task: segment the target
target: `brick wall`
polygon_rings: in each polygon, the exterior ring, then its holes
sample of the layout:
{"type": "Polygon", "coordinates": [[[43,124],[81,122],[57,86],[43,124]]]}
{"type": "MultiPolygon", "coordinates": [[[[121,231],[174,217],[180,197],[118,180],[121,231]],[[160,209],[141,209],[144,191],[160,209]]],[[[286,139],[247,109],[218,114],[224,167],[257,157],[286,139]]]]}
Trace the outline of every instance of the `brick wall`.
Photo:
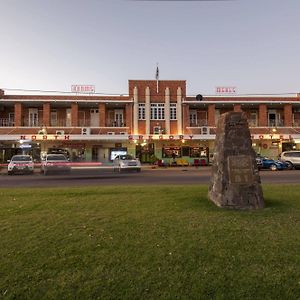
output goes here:
{"type": "Polygon", "coordinates": [[[24,106],[20,103],[15,103],[14,107],[14,111],[15,115],[14,114],[15,121],[14,119],[15,123],[15,126],[18,127],[22,126],[23,107],[24,106]]]}
{"type": "Polygon", "coordinates": [[[292,125],[293,120],[292,109],[292,105],[290,104],[284,104],[284,126],[287,127],[291,127],[292,125]]]}
{"type": "Polygon", "coordinates": [[[260,104],[259,107],[259,126],[262,127],[267,127],[268,122],[267,117],[267,105],[265,104],[260,104]]]}
{"type": "Polygon", "coordinates": [[[78,104],[76,103],[72,103],[71,106],[71,119],[72,125],[73,127],[77,127],[78,125],[78,104]]]}
{"type": "Polygon", "coordinates": [[[208,126],[212,127],[216,126],[215,121],[215,105],[213,104],[209,104],[208,107],[208,126]]]}
{"type": "Polygon", "coordinates": [[[43,118],[42,116],[43,120],[43,126],[48,126],[46,127],[50,126],[50,103],[43,103],[43,114],[42,112],[43,118]]]}

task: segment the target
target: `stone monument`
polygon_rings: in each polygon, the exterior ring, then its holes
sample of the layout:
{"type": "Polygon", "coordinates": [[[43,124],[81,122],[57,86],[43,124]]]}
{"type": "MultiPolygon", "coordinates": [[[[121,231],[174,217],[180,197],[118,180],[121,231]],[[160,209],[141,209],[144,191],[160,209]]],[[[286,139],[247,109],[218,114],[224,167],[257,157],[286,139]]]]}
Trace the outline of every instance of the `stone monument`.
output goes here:
{"type": "Polygon", "coordinates": [[[256,162],[256,157],[255,152],[252,147],[252,143],[249,129],[246,117],[243,112],[229,112],[221,115],[218,123],[216,137],[211,180],[208,195],[209,199],[214,202],[217,206],[225,208],[242,209],[259,209],[264,207],[264,201],[260,178],[256,162]]]}

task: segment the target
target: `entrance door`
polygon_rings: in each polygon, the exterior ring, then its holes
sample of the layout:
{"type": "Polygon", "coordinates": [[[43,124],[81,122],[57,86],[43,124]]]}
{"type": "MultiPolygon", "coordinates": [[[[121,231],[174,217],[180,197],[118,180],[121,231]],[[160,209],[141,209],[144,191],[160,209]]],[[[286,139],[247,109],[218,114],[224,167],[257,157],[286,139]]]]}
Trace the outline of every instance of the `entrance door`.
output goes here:
{"type": "Polygon", "coordinates": [[[116,109],[114,112],[114,120],[116,127],[123,127],[123,120],[124,116],[123,111],[122,109],[116,109]]]}
{"type": "Polygon", "coordinates": [[[97,109],[91,109],[90,112],[90,126],[93,127],[99,127],[99,110],[97,109]]]}
{"type": "Polygon", "coordinates": [[[38,125],[38,109],[34,108],[30,108],[29,111],[29,122],[28,126],[31,127],[37,127],[38,125]]]}
{"type": "Polygon", "coordinates": [[[50,114],[50,122],[51,126],[55,126],[53,127],[57,126],[57,112],[56,110],[52,110],[50,114]]]}
{"type": "Polygon", "coordinates": [[[270,127],[274,127],[277,126],[277,121],[276,110],[269,110],[268,113],[268,124],[269,122],[268,126],[270,127]]]}
{"type": "Polygon", "coordinates": [[[190,110],[190,126],[193,127],[197,125],[197,111],[195,110],[190,110]]]}
{"type": "Polygon", "coordinates": [[[66,110],[66,127],[71,127],[71,110],[72,109],[68,108],[66,110]]]}

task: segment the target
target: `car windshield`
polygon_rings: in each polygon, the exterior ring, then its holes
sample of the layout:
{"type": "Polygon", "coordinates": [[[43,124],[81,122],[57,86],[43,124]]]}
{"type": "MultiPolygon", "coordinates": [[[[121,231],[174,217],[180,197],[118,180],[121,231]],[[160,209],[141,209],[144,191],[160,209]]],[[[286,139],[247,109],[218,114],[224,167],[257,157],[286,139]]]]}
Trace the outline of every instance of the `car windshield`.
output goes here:
{"type": "Polygon", "coordinates": [[[118,157],[122,160],[130,160],[135,159],[130,155],[121,155],[118,157]]]}
{"type": "Polygon", "coordinates": [[[65,156],[61,155],[48,155],[47,158],[48,161],[66,161],[66,160],[65,156]]]}
{"type": "Polygon", "coordinates": [[[23,162],[21,161],[27,161],[25,162],[29,161],[33,161],[32,160],[30,156],[14,156],[13,158],[12,156],[12,161],[19,161],[23,162]]]}

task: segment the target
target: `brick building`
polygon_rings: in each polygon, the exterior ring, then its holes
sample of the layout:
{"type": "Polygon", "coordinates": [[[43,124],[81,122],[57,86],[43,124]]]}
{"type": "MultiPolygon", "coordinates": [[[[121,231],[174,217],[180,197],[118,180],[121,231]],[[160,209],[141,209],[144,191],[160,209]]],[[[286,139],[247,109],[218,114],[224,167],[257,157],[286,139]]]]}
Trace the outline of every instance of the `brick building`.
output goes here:
{"type": "Polygon", "coordinates": [[[186,82],[182,80],[129,80],[129,90],[127,96],[71,95],[9,95],[0,89],[0,161],[5,161],[17,153],[31,153],[37,160],[47,152],[56,151],[63,151],[73,160],[79,160],[109,162],[118,153],[127,152],[138,157],[144,162],[148,162],[156,158],[160,159],[171,160],[173,156],[182,157],[191,163],[196,159],[202,158],[209,160],[213,152],[216,126],[220,114],[232,110],[246,112],[252,136],[254,149],[259,153],[276,158],[281,151],[293,149],[300,149],[300,95],[276,97],[260,96],[252,97],[230,96],[219,96],[198,98],[186,96],[186,82]]]}

